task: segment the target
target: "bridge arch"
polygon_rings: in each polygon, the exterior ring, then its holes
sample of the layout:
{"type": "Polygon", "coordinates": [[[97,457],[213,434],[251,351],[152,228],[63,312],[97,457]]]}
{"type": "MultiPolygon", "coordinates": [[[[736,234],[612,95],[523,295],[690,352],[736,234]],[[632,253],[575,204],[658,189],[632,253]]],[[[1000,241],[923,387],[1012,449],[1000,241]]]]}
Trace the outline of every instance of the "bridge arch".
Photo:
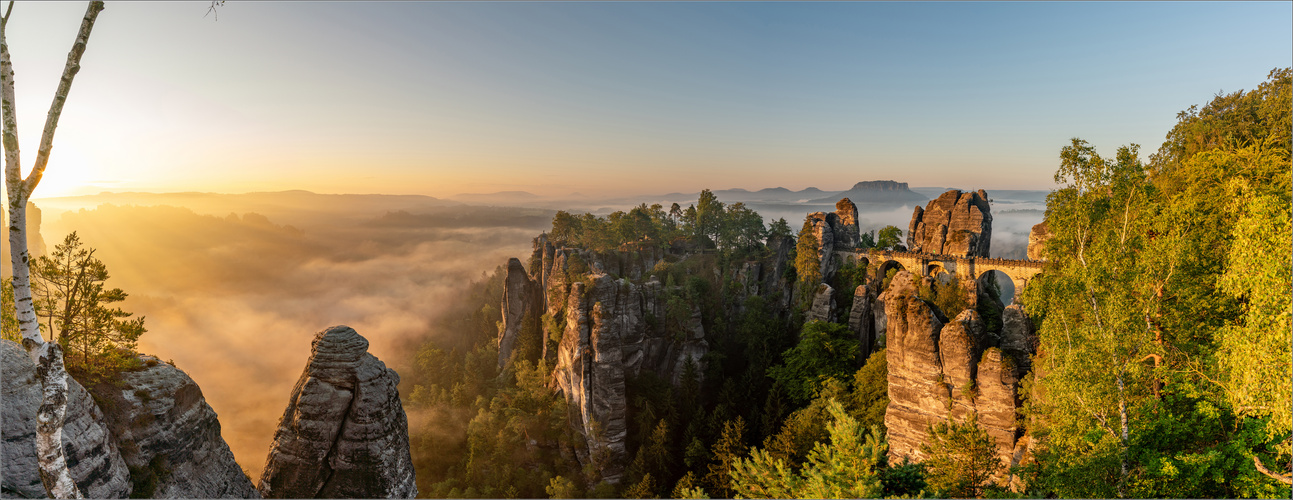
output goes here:
{"type": "Polygon", "coordinates": [[[1014,278],[999,270],[990,269],[982,272],[975,279],[980,290],[987,290],[987,287],[995,285],[999,292],[999,297],[1003,306],[1013,304],[1017,295],[1017,291],[1022,289],[1022,285],[1015,282],[1014,278]]]}

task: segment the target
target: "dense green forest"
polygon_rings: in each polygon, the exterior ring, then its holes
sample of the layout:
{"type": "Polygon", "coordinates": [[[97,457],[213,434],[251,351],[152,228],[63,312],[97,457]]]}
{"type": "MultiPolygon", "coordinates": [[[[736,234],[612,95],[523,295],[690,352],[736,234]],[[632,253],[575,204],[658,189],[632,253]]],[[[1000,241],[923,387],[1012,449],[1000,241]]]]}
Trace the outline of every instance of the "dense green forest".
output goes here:
{"type": "MultiPolygon", "coordinates": [[[[762,217],[742,204],[722,205],[707,189],[691,207],[641,206],[606,217],[558,212],[548,237],[554,242],[598,251],[686,247],[690,253],[658,267],[672,302],[699,304],[710,350],[703,371],[692,366],[676,385],[647,372],[627,381],[627,470],[618,485],[600,480],[597,454],[578,461],[566,401],[555,391],[548,360],[520,361],[497,368],[504,266],[468,286],[432,338],[417,350],[404,384],[419,491],[425,497],[690,497],[1288,497],[1290,493],[1290,289],[1290,69],[1280,69],[1254,90],[1217,96],[1206,105],[1183,111],[1159,150],[1144,161],[1134,143],[1106,158],[1080,138],[1063,148],[1044,219],[1055,236],[1046,245],[1047,265],[1019,299],[1038,328],[1040,348],[1018,396],[1024,401],[1019,419],[1038,443],[1034,456],[1012,471],[1024,482],[1012,490],[990,480],[1007,466],[992,456],[990,439],[972,420],[931,427],[924,464],[887,463],[884,421],[887,398],[885,351],[864,352],[845,324],[803,320],[804,292],[821,280],[808,227],[798,233],[785,279],[797,285],[788,311],[776,307],[780,297],[753,296],[736,305],[731,275],[742,263],[768,257],[775,239],[796,238],[784,219],[765,228],[762,217]]],[[[919,294],[948,312],[965,308],[964,293],[954,282],[919,294]]],[[[832,278],[835,290],[851,290],[869,276],[889,282],[864,264],[846,264],[832,278]]],[[[888,247],[900,241],[896,230],[880,233],[888,247]]]]}

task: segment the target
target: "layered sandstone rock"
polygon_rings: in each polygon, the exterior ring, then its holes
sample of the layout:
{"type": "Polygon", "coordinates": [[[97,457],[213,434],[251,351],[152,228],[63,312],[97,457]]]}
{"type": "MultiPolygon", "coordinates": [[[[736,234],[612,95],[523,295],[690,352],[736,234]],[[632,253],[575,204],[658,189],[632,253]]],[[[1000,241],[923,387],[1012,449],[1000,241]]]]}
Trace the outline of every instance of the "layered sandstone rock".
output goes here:
{"type": "Polygon", "coordinates": [[[616,484],[622,479],[626,462],[625,450],[627,401],[625,380],[647,370],[677,384],[691,363],[698,374],[703,370],[702,358],[708,351],[699,310],[693,308],[684,340],[666,338],[664,325],[665,311],[663,285],[654,278],[640,285],[604,274],[593,274],[588,282],[581,281],[571,284],[563,316],[567,320],[558,351],[554,377],[569,405],[572,423],[585,439],[578,452],[579,459],[588,464],[592,455],[604,456],[599,472],[603,480],[616,484]]]}
{"type": "Polygon", "coordinates": [[[876,335],[875,320],[872,307],[873,298],[870,292],[874,278],[867,277],[866,282],[856,287],[850,312],[848,322],[850,329],[856,334],[860,344],[862,354],[865,359],[870,356],[876,345],[876,335]]]}
{"type": "Polygon", "coordinates": [[[119,395],[112,395],[114,409],[108,412],[109,422],[126,462],[140,473],[155,475],[155,488],[152,496],[160,498],[259,498],[259,494],[235,460],[226,442],[222,439],[220,423],[215,412],[206,402],[198,385],[183,372],[155,357],[139,356],[144,366],[143,370],[124,372],[121,376],[119,395]]]}
{"type": "MultiPolygon", "coordinates": [[[[3,484],[0,494],[6,498],[37,498],[47,496],[37,469],[36,434],[36,414],[41,401],[41,387],[35,373],[35,365],[22,347],[12,341],[0,340],[0,368],[4,382],[0,389],[0,401],[3,405],[2,422],[3,446],[0,450],[0,468],[3,484]]],[[[63,436],[64,453],[72,476],[82,494],[88,498],[125,498],[132,492],[129,471],[107,426],[102,411],[83,387],[73,379],[68,379],[68,403],[63,436]]]]}
{"type": "Polygon", "coordinates": [[[1046,243],[1055,235],[1049,229],[1047,222],[1043,222],[1033,226],[1030,232],[1029,237],[1027,251],[1027,258],[1030,260],[1045,260],[1044,253],[1046,243]]]}
{"type": "MultiPolygon", "coordinates": [[[[251,482],[239,467],[221,434],[220,423],[195,382],[183,372],[151,356],[140,356],[141,369],[122,372],[114,382],[96,387],[98,403],[76,380],[69,380],[69,405],[64,431],[64,450],[71,473],[83,495],[90,498],[123,498],[133,493],[172,498],[260,498],[251,482]],[[132,482],[148,486],[152,491],[133,491],[132,482]]],[[[39,386],[34,377],[34,366],[17,344],[2,340],[4,379],[4,496],[45,496],[35,468],[35,406],[40,404],[39,386]]]]}
{"type": "Polygon", "coordinates": [[[834,289],[828,285],[823,283],[818,285],[813,300],[811,307],[805,314],[805,321],[817,321],[832,322],[835,314],[836,305],[834,297],[834,289]]]}
{"type": "MultiPolygon", "coordinates": [[[[967,309],[949,320],[933,305],[917,297],[915,281],[909,272],[899,271],[880,299],[884,304],[887,327],[887,348],[889,405],[885,415],[891,464],[905,457],[919,462],[926,458],[919,448],[927,438],[927,428],[937,422],[949,420],[963,421],[973,414],[978,415],[980,425],[997,442],[997,452],[1007,466],[1017,463],[1015,454],[1021,432],[1016,422],[1018,380],[1022,372],[1014,356],[990,345],[993,341],[975,310],[967,309]]],[[[1013,346],[1022,341],[1018,341],[1022,310],[1013,305],[1005,315],[1009,324],[1003,342],[1013,346]]]]}
{"type": "MultiPolygon", "coordinates": [[[[538,317],[542,314],[543,302],[542,291],[539,284],[533,281],[518,258],[513,258],[508,261],[507,274],[504,283],[504,294],[501,307],[504,325],[503,329],[499,334],[498,366],[502,368],[510,358],[522,331],[525,322],[529,320],[535,333],[538,332],[538,317]]],[[[538,339],[542,344],[546,344],[546,339],[538,339]]]]}
{"type": "Polygon", "coordinates": [[[818,256],[820,260],[820,273],[824,282],[829,280],[839,268],[840,260],[836,255],[836,251],[851,251],[860,244],[860,230],[858,224],[858,213],[856,205],[847,197],[837,201],[835,212],[814,212],[806,215],[806,223],[812,227],[812,233],[817,243],[818,256]]]}
{"type": "Polygon", "coordinates": [[[260,493],[267,498],[413,498],[417,492],[409,448],[407,418],[400,402],[397,388],[399,376],[367,351],[368,342],[350,327],[335,326],[318,332],[313,342],[311,356],[294,389],[274,437],[259,485],[260,493]]]}
{"type": "Polygon", "coordinates": [[[988,198],[985,191],[965,192],[958,190],[949,190],[927,204],[924,208],[916,206],[908,229],[907,246],[910,251],[940,255],[989,257],[992,219],[988,198]]]}

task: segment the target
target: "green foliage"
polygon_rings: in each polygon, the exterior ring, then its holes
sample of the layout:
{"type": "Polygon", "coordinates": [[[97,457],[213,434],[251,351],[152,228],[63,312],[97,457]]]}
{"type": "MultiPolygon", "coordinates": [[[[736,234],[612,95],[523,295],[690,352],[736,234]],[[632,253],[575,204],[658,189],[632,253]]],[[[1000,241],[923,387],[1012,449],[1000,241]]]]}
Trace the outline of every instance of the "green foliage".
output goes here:
{"type": "Polygon", "coordinates": [[[1271,437],[1285,436],[1292,432],[1290,412],[1293,389],[1290,385],[1290,291],[1293,287],[1292,271],[1288,254],[1293,242],[1288,201],[1277,196],[1258,194],[1241,179],[1231,183],[1234,196],[1227,210],[1238,217],[1231,235],[1233,243],[1226,257],[1227,270],[1219,277],[1219,290],[1240,301],[1242,312],[1235,322],[1224,326],[1218,333],[1218,370],[1229,401],[1242,414],[1258,417],[1270,415],[1269,433],[1271,437]]]}
{"type": "Polygon", "coordinates": [[[1031,398],[1027,405],[1033,432],[1046,436],[1031,475],[1030,491],[1061,496],[1160,496],[1193,497],[1288,496],[1288,487],[1254,470],[1254,456],[1273,470],[1288,470],[1293,459],[1289,446],[1290,370],[1290,201],[1289,175],[1290,71],[1277,69],[1256,91],[1220,95],[1201,110],[1193,107],[1177,116],[1179,121],[1146,169],[1138,162],[1136,145],[1121,148],[1114,159],[1101,158],[1089,144],[1077,139],[1062,151],[1056,181],[1065,186],[1048,197],[1046,221],[1056,236],[1047,245],[1048,265],[1023,292],[1028,313],[1040,323],[1040,356],[1034,365],[1047,374],[1036,383],[1044,398],[1031,398]]]}
{"type": "Polygon", "coordinates": [[[1002,470],[1003,465],[997,454],[995,441],[978,425],[977,415],[971,414],[970,418],[962,422],[941,422],[929,428],[927,441],[921,445],[921,451],[927,455],[924,465],[928,485],[941,496],[947,498],[977,498],[983,495],[984,489],[991,476],[1002,470]]]}
{"type": "Polygon", "coordinates": [[[811,303],[813,292],[822,281],[821,268],[821,260],[819,244],[810,221],[806,221],[797,237],[796,254],[793,266],[798,279],[796,288],[801,300],[807,304],[811,303]]]}
{"type": "Polygon", "coordinates": [[[886,351],[881,349],[870,355],[865,365],[854,374],[852,391],[848,399],[848,406],[851,410],[851,414],[858,419],[860,425],[866,428],[876,427],[884,429],[884,417],[889,403],[888,394],[887,365],[886,351]]]}
{"type": "Polygon", "coordinates": [[[776,221],[775,221],[769,226],[768,233],[768,238],[789,238],[794,236],[788,223],[784,218],[780,218],[776,221]]]}
{"type": "Polygon", "coordinates": [[[896,250],[901,244],[902,230],[895,226],[889,225],[879,230],[878,237],[874,245],[877,249],[886,250],[896,250]]]}
{"type": "Polygon", "coordinates": [[[706,484],[722,498],[732,498],[732,480],[733,468],[745,451],[744,437],[745,431],[745,421],[738,415],[734,420],[724,422],[722,432],[718,440],[711,449],[712,460],[708,467],[708,473],[705,477],[706,484]]]}
{"type": "Polygon", "coordinates": [[[809,402],[827,379],[847,380],[854,373],[859,362],[860,344],[847,326],[819,321],[810,321],[804,324],[798,344],[782,354],[784,362],[769,369],[768,376],[777,381],[794,401],[809,402]]]}
{"type": "Polygon", "coordinates": [[[134,358],[134,348],[138,339],[146,330],[143,317],[130,319],[133,314],[111,305],[124,301],[128,295],[119,288],[104,288],[109,275],[106,265],[94,257],[95,249],[84,248],[76,232],[71,232],[49,255],[39,257],[32,266],[32,291],[38,317],[44,321],[43,329],[64,347],[66,367],[90,384],[126,368],[134,358]]]}
{"type": "Polygon", "coordinates": [[[15,303],[12,277],[5,277],[0,283],[0,338],[20,343],[21,341],[21,335],[15,313],[15,303]]]}
{"type": "Polygon", "coordinates": [[[876,498],[884,491],[877,470],[884,461],[887,446],[879,429],[875,427],[864,437],[858,422],[848,414],[840,403],[832,400],[826,406],[831,419],[828,429],[830,443],[819,442],[815,444],[802,471],[796,471],[783,459],[775,457],[766,450],[752,450],[750,459],[740,459],[734,465],[732,471],[732,484],[736,495],[745,498],[876,498]]]}
{"type": "MultiPolygon", "coordinates": [[[[960,279],[953,277],[948,283],[944,284],[934,279],[932,285],[928,284],[923,280],[917,283],[917,292],[919,297],[934,304],[945,317],[953,318],[969,307],[969,293],[960,279]]],[[[999,322],[1000,313],[997,314],[999,322]]]]}
{"type": "Polygon", "coordinates": [[[835,292],[835,296],[837,307],[840,311],[851,311],[852,305],[857,287],[865,283],[868,270],[868,263],[864,260],[846,262],[839,268],[833,276],[830,283],[835,292]]]}
{"type": "Polygon", "coordinates": [[[159,481],[165,480],[171,472],[166,456],[159,454],[153,457],[146,466],[138,467],[128,466],[132,489],[130,498],[153,498],[159,481]]]}

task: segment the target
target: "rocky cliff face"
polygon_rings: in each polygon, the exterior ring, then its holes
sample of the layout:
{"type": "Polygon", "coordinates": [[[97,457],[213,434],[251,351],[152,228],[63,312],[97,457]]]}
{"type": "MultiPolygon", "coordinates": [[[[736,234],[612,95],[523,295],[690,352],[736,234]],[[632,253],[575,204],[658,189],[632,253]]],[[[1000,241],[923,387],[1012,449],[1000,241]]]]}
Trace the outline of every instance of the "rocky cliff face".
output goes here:
{"type": "Polygon", "coordinates": [[[942,255],[989,257],[992,218],[986,191],[964,192],[957,190],[949,190],[927,204],[925,208],[916,206],[908,229],[907,246],[910,251],[942,255]]]}
{"type": "Polygon", "coordinates": [[[818,254],[821,262],[820,271],[823,281],[829,281],[840,265],[840,259],[836,258],[836,252],[851,250],[860,245],[860,232],[856,205],[848,197],[837,201],[835,212],[815,212],[807,215],[806,222],[811,225],[813,234],[817,241],[818,254]]]}
{"type": "MultiPolygon", "coordinates": [[[[132,481],[151,490],[133,493],[174,498],[259,498],[222,438],[216,414],[205,401],[198,386],[181,371],[150,356],[141,356],[142,369],[122,373],[117,385],[104,384],[98,399],[105,406],[101,407],[77,381],[69,381],[69,404],[64,433],[64,449],[68,464],[82,494],[90,498],[124,498],[133,492],[132,481]]],[[[34,366],[18,344],[0,340],[4,368],[3,463],[5,496],[45,496],[35,468],[35,406],[40,403],[39,385],[34,376],[34,366]]]]}
{"type": "Polygon", "coordinates": [[[293,391],[274,438],[259,485],[259,492],[267,498],[413,498],[417,492],[409,448],[407,419],[396,388],[400,377],[367,351],[368,342],[350,327],[336,326],[318,332],[313,342],[311,356],[293,391]]]}
{"type": "Polygon", "coordinates": [[[1007,466],[1017,463],[1015,449],[1023,433],[1016,421],[1018,379],[1025,373],[1019,359],[1032,354],[1031,328],[1018,305],[1006,309],[1001,348],[996,345],[998,339],[987,334],[977,312],[969,308],[950,320],[932,304],[916,296],[916,286],[911,274],[901,270],[881,297],[887,320],[887,358],[890,403],[885,416],[891,462],[907,458],[919,462],[926,458],[919,448],[927,437],[926,429],[934,423],[948,419],[963,420],[972,413],[978,413],[980,424],[996,442],[998,454],[1007,466]]]}
{"type": "MultiPolygon", "coordinates": [[[[651,271],[666,257],[664,252],[647,248],[604,253],[555,246],[543,236],[536,238],[531,262],[535,264],[525,276],[541,291],[535,308],[525,305],[525,293],[512,295],[512,282],[523,283],[516,258],[510,261],[504,302],[502,347],[512,331],[518,331],[529,313],[546,316],[542,322],[544,346],[556,346],[543,357],[554,362],[553,380],[570,407],[570,424],[583,437],[575,455],[585,464],[592,463],[590,456],[602,456],[600,474],[604,481],[619,483],[628,461],[625,455],[626,421],[626,380],[648,371],[678,386],[691,364],[698,378],[704,371],[704,356],[710,351],[700,311],[695,304],[670,321],[666,307],[669,290],[651,271]],[[675,322],[672,330],[666,322],[675,322]]],[[[770,258],[736,264],[728,277],[736,291],[732,307],[738,307],[752,294],[774,299],[772,308],[786,308],[789,303],[789,286],[784,276],[793,242],[782,238],[769,240],[770,258]]],[[[684,250],[671,251],[670,260],[682,260],[692,257],[684,250]]]]}
{"type": "MultiPolygon", "coordinates": [[[[498,367],[502,368],[510,357],[522,332],[524,323],[528,320],[537,331],[537,318],[543,314],[543,295],[540,283],[532,279],[518,259],[513,258],[508,261],[507,276],[504,282],[504,295],[501,308],[505,327],[500,333],[499,340],[498,367]]],[[[540,341],[546,345],[546,338],[540,341]]]]}
{"type": "MultiPolygon", "coordinates": [[[[0,389],[3,407],[2,422],[3,446],[0,450],[3,475],[2,496],[6,498],[42,498],[47,495],[37,470],[36,437],[36,413],[41,401],[41,387],[35,373],[35,366],[24,349],[15,342],[0,339],[0,367],[3,371],[3,385],[0,389]]],[[[132,490],[128,469],[107,426],[102,412],[85,389],[74,380],[69,380],[67,413],[63,435],[64,453],[72,475],[83,495],[89,498],[126,498],[132,490]]]]}
{"type": "Polygon", "coordinates": [[[155,357],[145,355],[140,357],[145,369],[122,373],[122,389],[109,397],[108,421],[125,461],[138,474],[151,474],[155,476],[153,497],[170,498],[259,498],[250,480],[237,464],[231,451],[221,436],[221,427],[215,412],[206,402],[198,385],[183,372],[155,357]]]}
{"type": "Polygon", "coordinates": [[[1027,251],[1027,258],[1030,260],[1044,260],[1044,251],[1047,241],[1054,236],[1045,221],[1032,227],[1029,236],[1027,251]]]}

